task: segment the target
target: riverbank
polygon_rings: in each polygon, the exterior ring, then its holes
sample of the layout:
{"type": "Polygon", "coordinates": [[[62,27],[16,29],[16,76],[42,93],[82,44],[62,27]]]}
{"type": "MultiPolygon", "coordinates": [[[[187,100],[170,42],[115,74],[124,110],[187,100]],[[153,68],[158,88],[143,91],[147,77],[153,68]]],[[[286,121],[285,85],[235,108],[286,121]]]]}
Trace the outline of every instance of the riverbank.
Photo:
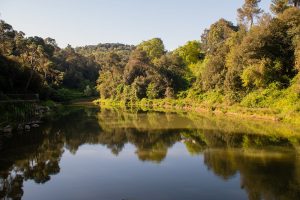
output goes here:
{"type": "Polygon", "coordinates": [[[13,132],[28,132],[32,129],[38,128],[43,121],[43,118],[48,115],[62,105],[60,104],[49,100],[47,101],[38,101],[34,102],[26,101],[8,102],[0,104],[0,110],[2,114],[0,117],[0,134],[10,134],[13,132]]]}
{"type": "Polygon", "coordinates": [[[257,120],[272,121],[279,122],[283,122],[291,124],[300,124],[300,113],[294,112],[287,113],[283,113],[278,110],[267,108],[249,108],[238,105],[214,105],[198,102],[192,100],[184,99],[154,99],[156,100],[143,99],[139,101],[126,103],[123,101],[118,101],[107,99],[98,99],[92,102],[97,105],[115,107],[137,107],[143,110],[171,111],[189,111],[199,113],[210,113],[218,115],[222,115],[241,118],[257,120]]]}

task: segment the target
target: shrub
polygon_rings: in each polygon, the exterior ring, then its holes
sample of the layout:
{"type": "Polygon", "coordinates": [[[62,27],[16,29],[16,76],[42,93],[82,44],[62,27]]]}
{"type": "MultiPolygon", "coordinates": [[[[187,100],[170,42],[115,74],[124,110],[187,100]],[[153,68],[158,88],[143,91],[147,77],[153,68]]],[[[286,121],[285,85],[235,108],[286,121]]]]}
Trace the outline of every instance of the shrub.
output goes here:
{"type": "Polygon", "coordinates": [[[62,102],[70,101],[70,100],[78,98],[83,97],[83,94],[82,93],[77,91],[64,88],[62,88],[57,90],[56,90],[52,93],[51,98],[52,99],[55,101],[62,102]]]}

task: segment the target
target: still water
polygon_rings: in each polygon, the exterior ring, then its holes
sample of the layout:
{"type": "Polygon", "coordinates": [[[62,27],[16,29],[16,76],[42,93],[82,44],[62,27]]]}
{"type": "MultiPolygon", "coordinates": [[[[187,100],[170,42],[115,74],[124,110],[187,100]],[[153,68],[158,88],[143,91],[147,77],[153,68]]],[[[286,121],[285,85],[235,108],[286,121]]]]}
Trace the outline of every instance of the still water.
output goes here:
{"type": "Polygon", "coordinates": [[[1,149],[0,154],[0,199],[53,200],[99,199],[108,200],[159,200],[234,199],[300,199],[300,129],[296,127],[268,122],[254,122],[211,116],[203,116],[185,113],[153,112],[130,110],[119,110],[90,107],[73,106],[60,109],[59,114],[47,117],[42,126],[29,133],[17,134],[10,136],[0,136],[1,149]]]}

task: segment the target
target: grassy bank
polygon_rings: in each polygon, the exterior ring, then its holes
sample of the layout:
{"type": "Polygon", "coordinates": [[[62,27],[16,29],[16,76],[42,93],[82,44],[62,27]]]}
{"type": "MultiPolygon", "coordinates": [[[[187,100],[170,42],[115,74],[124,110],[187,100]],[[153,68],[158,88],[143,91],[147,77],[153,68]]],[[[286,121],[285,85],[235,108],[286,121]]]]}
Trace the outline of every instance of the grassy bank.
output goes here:
{"type": "Polygon", "coordinates": [[[132,102],[118,101],[107,99],[99,99],[94,101],[95,104],[103,106],[116,107],[137,107],[143,110],[169,111],[183,111],[202,112],[211,113],[219,115],[225,115],[242,118],[249,118],[259,120],[263,120],[280,121],[289,123],[294,124],[300,124],[300,113],[298,112],[285,111],[279,108],[278,109],[270,108],[247,107],[240,104],[227,105],[223,104],[218,104],[205,101],[200,102],[195,100],[187,99],[156,99],[152,100],[148,99],[144,99],[137,101],[132,102]]]}

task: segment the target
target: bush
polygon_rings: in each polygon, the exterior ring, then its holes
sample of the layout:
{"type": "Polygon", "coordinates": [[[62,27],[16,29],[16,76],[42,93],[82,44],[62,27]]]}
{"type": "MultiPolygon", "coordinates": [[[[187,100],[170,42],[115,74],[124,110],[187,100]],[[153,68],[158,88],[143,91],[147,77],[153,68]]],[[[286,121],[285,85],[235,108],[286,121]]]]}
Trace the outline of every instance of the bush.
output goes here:
{"type": "Polygon", "coordinates": [[[51,98],[52,100],[60,102],[66,102],[71,100],[74,99],[83,97],[83,94],[82,93],[77,91],[64,88],[63,88],[56,90],[52,93],[51,98]]]}
{"type": "Polygon", "coordinates": [[[207,92],[199,96],[200,100],[201,100],[206,103],[210,105],[216,104],[220,104],[223,103],[224,99],[224,95],[222,95],[222,93],[218,91],[210,91],[208,92],[207,92]]]}

